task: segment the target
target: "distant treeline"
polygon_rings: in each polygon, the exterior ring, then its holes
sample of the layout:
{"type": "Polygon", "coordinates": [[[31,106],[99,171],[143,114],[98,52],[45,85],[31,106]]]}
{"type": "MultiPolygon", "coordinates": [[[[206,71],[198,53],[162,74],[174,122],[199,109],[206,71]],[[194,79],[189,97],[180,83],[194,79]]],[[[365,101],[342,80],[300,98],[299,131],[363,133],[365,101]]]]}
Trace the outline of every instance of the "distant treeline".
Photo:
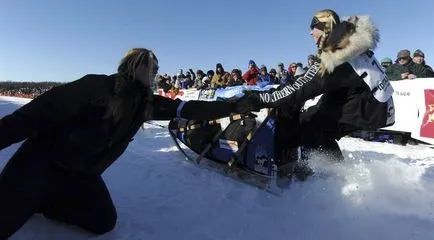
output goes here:
{"type": "Polygon", "coordinates": [[[7,96],[11,96],[27,98],[33,98],[49,90],[53,87],[64,84],[65,83],[51,82],[18,82],[6,81],[4,82],[0,82],[0,95],[7,96]]]}
{"type": "Polygon", "coordinates": [[[46,89],[49,88],[63,84],[64,83],[52,82],[19,82],[7,81],[3,81],[5,82],[0,82],[0,89],[5,89],[9,90],[23,88],[35,89],[38,88],[46,89]]]}

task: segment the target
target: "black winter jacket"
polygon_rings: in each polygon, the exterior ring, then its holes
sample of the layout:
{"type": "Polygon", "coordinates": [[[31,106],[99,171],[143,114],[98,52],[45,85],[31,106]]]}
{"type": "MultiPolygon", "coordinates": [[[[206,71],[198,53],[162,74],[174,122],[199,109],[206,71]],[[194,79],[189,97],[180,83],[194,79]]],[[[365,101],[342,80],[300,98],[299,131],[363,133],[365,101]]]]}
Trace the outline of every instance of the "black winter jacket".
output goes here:
{"type": "MultiPolygon", "coordinates": [[[[76,81],[56,87],[36,98],[13,113],[4,117],[0,121],[0,150],[12,144],[27,139],[27,143],[22,145],[22,148],[38,146],[39,151],[34,153],[38,160],[51,161],[57,165],[71,171],[82,172],[88,174],[100,174],[118,158],[126,149],[130,142],[145,120],[146,101],[141,98],[138,102],[136,96],[145,96],[143,88],[138,82],[130,93],[123,97],[123,113],[119,121],[115,123],[111,118],[104,118],[109,100],[116,95],[113,93],[115,75],[87,75],[76,81]]],[[[181,100],[174,100],[160,96],[153,95],[153,105],[154,119],[161,120],[169,120],[177,116],[192,119],[213,119],[229,115],[233,109],[229,103],[221,102],[213,102],[191,101],[183,104],[180,109],[181,100]]],[[[23,152],[27,149],[19,149],[23,152]]]]}

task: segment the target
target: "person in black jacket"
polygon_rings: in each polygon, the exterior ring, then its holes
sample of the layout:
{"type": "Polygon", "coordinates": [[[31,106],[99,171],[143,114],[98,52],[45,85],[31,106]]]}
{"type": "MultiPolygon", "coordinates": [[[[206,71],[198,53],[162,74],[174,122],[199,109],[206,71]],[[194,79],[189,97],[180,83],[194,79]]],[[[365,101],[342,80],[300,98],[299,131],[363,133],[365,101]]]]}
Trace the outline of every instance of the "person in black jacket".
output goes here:
{"type": "Polygon", "coordinates": [[[325,9],[316,13],[310,25],[311,29],[310,34],[313,38],[318,48],[318,61],[313,64],[302,77],[298,78],[294,84],[265,92],[252,91],[246,92],[246,96],[240,99],[239,103],[244,106],[244,110],[256,110],[260,108],[274,108],[287,109],[293,107],[317,96],[322,95],[316,105],[310,107],[304,112],[293,111],[289,115],[293,117],[290,126],[284,124],[288,134],[287,139],[290,144],[282,148],[287,149],[302,146],[306,149],[322,151],[334,159],[342,161],[343,157],[336,140],[356,130],[364,129],[373,130],[394,124],[394,108],[392,96],[394,91],[373,52],[379,39],[378,30],[367,16],[352,17],[342,22],[333,10],[325,9]]]}
{"type": "Polygon", "coordinates": [[[41,213],[48,218],[70,224],[76,225],[96,234],[103,234],[113,229],[117,219],[117,214],[108,190],[101,175],[125,150],[143,123],[149,119],[163,120],[178,117],[201,120],[206,119],[214,119],[227,116],[236,109],[234,103],[172,100],[153,94],[151,87],[158,70],[158,60],[151,50],[135,48],[130,50],[122,60],[115,75],[87,75],[78,80],[53,88],[0,120],[0,149],[4,149],[12,144],[25,140],[4,168],[0,176],[0,239],[5,239],[13,235],[34,213],[41,213]]]}

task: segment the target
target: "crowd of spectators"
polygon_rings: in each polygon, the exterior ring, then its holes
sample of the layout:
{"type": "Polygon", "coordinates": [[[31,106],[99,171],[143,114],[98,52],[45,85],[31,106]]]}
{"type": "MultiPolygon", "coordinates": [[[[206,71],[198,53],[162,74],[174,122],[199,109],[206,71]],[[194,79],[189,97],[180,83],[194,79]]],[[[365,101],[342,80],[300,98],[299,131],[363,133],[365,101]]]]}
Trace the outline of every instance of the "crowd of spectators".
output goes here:
{"type": "MultiPolygon", "coordinates": [[[[199,68],[195,73],[191,68],[184,72],[181,68],[176,75],[171,76],[166,74],[157,76],[157,87],[162,89],[167,92],[168,90],[191,89],[202,89],[241,85],[256,85],[262,87],[270,84],[285,85],[293,83],[299,77],[304,74],[317,58],[313,55],[309,55],[307,61],[307,66],[303,68],[303,64],[299,62],[290,63],[286,70],[284,63],[278,63],[276,67],[268,69],[266,65],[260,65],[259,68],[253,59],[248,62],[248,67],[244,72],[240,69],[233,69],[228,73],[221,63],[217,63],[215,69],[208,70],[206,73],[199,68]]],[[[389,79],[393,81],[408,79],[434,77],[433,69],[425,63],[425,54],[419,49],[415,50],[412,55],[409,50],[405,49],[399,51],[394,62],[388,57],[382,59],[381,64],[389,79]]]]}
{"type": "Polygon", "coordinates": [[[0,96],[10,96],[26,98],[30,98],[32,99],[47,91],[53,87],[61,84],[62,83],[50,82],[17,82],[7,81],[5,82],[0,82],[0,96]]]}
{"type": "Polygon", "coordinates": [[[195,72],[191,69],[189,69],[185,73],[181,68],[176,75],[171,76],[167,74],[157,76],[157,87],[162,89],[165,91],[183,89],[203,89],[242,85],[256,85],[262,87],[269,85],[286,85],[291,84],[299,77],[303,75],[310,66],[315,62],[315,55],[308,55],[307,67],[303,67],[303,63],[292,62],[286,70],[284,63],[278,63],[276,67],[268,69],[267,66],[263,65],[258,66],[254,60],[249,60],[248,67],[244,72],[240,69],[233,69],[229,72],[227,72],[221,63],[217,63],[215,69],[209,70],[205,73],[203,70],[199,69],[195,72]]]}
{"type": "Polygon", "coordinates": [[[425,59],[425,54],[419,49],[415,50],[412,56],[410,51],[406,49],[398,51],[394,64],[391,58],[386,58],[382,59],[381,64],[385,70],[388,76],[388,80],[394,81],[407,79],[424,78],[434,77],[434,73],[432,68],[426,64],[425,59]]]}
{"type": "MultiPolygon", "coordinates": [[[[161,88],[166,92],[170,90],[175,92],[181,89],[203,89],[242,85],[255,85],[261,87],[268,85],[286,85],[291,84],[299,77],[303,75],[316,59],[316,55],[308,55],[307,62],[305,68],[301,62],[291,62],[286,69],[283,62],[278,63],[275,67],[269,69],[267,66],[263,65],[258,66],[254,60],[249,60],[247,69],[243,70],[239,69],[232,69],[230,72],[226,71],[222,63],[217,63],[215,69],[211,69],[205,72],[200,69],[193,71],[193,69],[184,70],[180,69],[177,74],[171,76],[167,74],[156,75],[157,88],[161,88]]],[[[388,75],[389,80],[394,81],[408,79],[434,77],[433,69],[425,63],[425,54],[419,49],[415,50],[413,54],[407,49],[403,49],[398,52],[394,62],[388,57],[381,59],[381,66],[388,75]]],[[[28,98],[33,98],[62,83],[46,82],[0,82],[0,95],[21,97],[28,98]]]]}

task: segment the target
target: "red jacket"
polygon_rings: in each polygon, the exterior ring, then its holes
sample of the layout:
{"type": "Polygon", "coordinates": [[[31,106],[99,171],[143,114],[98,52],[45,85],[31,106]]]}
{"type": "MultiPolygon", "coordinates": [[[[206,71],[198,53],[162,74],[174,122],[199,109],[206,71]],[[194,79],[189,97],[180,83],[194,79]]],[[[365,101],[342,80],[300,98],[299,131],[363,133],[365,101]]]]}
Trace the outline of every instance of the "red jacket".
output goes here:
{"type": "Polygon", "coordinates": [[[253,69],[249,69],[247,72],[243,74],[242,79],[246,81],[248,85],[256,85],[257,76],[259,73],[259,72],[258,68],[251,68],[253,69]]]}

